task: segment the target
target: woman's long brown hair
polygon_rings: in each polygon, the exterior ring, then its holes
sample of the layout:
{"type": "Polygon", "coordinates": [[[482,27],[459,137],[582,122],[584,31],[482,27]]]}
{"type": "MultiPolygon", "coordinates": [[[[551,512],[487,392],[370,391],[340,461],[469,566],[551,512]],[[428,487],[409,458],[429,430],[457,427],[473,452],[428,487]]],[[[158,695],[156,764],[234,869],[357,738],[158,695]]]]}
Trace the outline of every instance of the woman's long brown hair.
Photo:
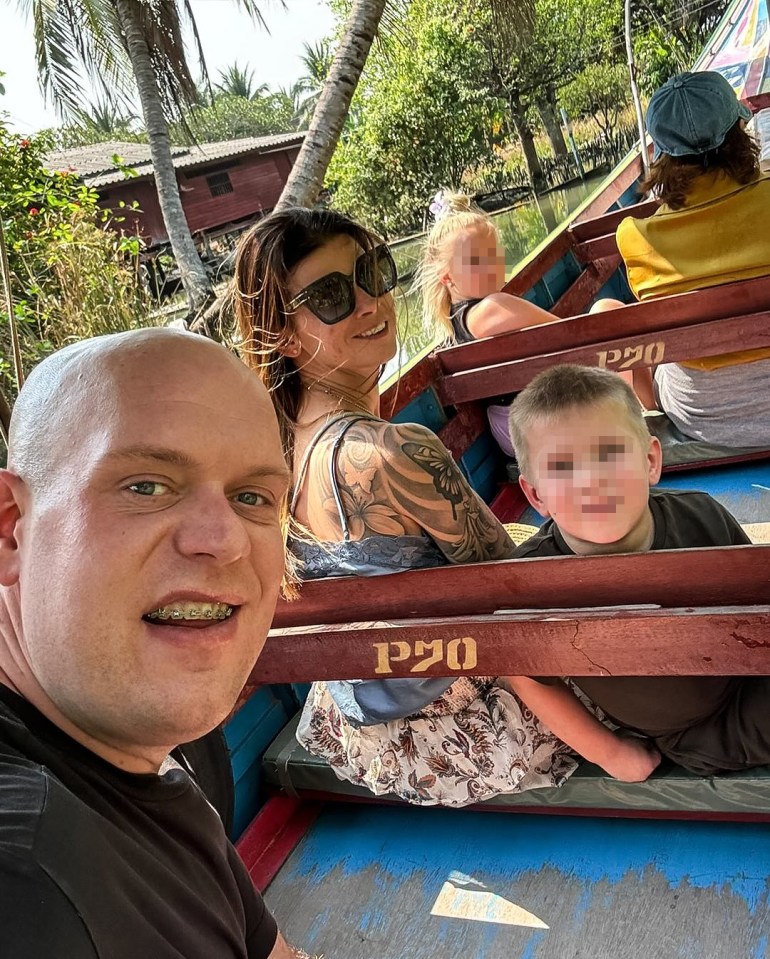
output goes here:
{"type": "Polygon", "coordinates": [[[738,120],[730,130],[719,147],[703,154],[678,157],[662,154],[651,166],[649,174],[642,184],[643,191],[652,191],[673,210],[684,208],[694,181],[705,173],[723,172],[740,184],[747,184],[759,175],[759,148],[753,138],[745,131],[742,121],[738,120]]]}
{"type": "Polygon", "coordinates": [[[241,241],[237,255],[232,295],[240,340],[239,347],[245,362],[257,372],[271,394],[278,418],[284,450],[289,466],[293,467],[294,434],[302,403],[303,389],[294,360],[284,354],[283,350],[293,332],[293,318],[287,306],[291,299],[288,284],[290,274],[303,259],[337,236],[349,236],[363,249],[372,249],[379,241],[376,236],[349,218],[334,211],[293,207],[271,214],[256,224],[241,241]]]}

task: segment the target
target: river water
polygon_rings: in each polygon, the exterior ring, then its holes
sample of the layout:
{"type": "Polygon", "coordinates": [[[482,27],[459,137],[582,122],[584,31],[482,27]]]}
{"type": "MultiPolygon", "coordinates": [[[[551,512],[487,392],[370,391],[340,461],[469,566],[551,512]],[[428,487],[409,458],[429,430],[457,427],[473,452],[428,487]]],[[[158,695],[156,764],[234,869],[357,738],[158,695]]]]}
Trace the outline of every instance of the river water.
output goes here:
{"type": "MultiPolygon", "coordinates": [[[[572,213],[598,185],[606,174],[590,174],[586,179],[552,191],[545,195],[525,201],[508,210],[494,215],[493,218],[500,232],[506,255],[506,272],[509,276],[516,265],[536,247],[572,213]]],[[[400,356],[387,365],[386,376],[390,375],[430,344],[431,334],[423,328],[418,295],[409,292],[407,281],[405,287],[396,297],[398,317],[403,339],[400,356]]],[[[401,276],[409,278],[419,261],[424,242],[424,235],[390,244],[401,276]]]]}

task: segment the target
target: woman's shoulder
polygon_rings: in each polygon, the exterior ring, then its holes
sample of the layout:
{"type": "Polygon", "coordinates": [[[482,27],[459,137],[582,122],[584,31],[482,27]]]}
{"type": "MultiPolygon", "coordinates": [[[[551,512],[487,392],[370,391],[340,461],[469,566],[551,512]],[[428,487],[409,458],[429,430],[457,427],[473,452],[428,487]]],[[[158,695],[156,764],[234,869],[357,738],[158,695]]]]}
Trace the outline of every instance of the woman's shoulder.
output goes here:
{"type": "Polygon", "coordinates": [[[416,444],[434,449],[445,451],[445,448],[437,435],[427,427],[418,423],[395,423],[384,419],[362,418],[351,425],[345,434],[345,446],[361,445],[377,447],[383,456],[403,456],[405,444],[416,444]]]}

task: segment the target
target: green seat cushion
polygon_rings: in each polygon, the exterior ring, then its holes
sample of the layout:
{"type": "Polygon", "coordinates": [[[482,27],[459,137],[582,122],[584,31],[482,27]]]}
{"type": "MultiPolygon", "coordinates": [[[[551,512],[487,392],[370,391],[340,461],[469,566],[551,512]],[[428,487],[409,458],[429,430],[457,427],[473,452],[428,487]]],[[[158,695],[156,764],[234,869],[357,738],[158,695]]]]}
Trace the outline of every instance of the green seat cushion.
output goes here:
{"type": "MultiPolygon", "coordinates": [[[[608,777],[599,767],[583,762],[563,787],[531,790],[523,793],[502,795],[479,804],[490,808],[534,807],[635,812],[690,813],[695,819],[699,814],[710,815],[716,813],[738,818],[762,814],[770,816],[770,767],[762,767],[733,774],[701,778],[671,764],[663,765],[644,783],[623,783],[608,777]]],[[[267,782],[291,794],[318,793],[348,797],[375,798],[367,788],[339,780],[327,762],[310,754],[296,741],[295,734],[299,718],[298,714],[270,745],[263,757],[263,774],[267,782]]],[[[397,797],[382,797],[397,802],[403,802],[397,797]]]]}

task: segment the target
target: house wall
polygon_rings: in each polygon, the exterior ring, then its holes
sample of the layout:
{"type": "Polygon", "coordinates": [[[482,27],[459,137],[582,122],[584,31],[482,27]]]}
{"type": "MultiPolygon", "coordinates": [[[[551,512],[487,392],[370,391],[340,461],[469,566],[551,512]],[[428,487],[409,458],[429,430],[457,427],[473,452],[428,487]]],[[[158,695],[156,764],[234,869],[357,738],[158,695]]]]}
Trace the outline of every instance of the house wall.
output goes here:
{"type": "Polygon", "coordinates": [[[109,224],[115,229],[125,233],[139,233],[149,246],[166,239],[166,232],[153,179],[130,179],[99,191],[99,205],[112,212],[116,218],[109,224]],[[139,213],[119,208],[120,200],[129,205],[135,201],[139,204],[139,213]],[[122,222],[116,222],[119,217],[125,218],[122,222]]]}
{"type": "MultiPolygon", "coordinates": [[[[183,207],[191,232],[209,230],[268,211],[275,206],[299,151],[299,146],[262,155],[255,154],[217,160],[194,169],[180,170],[177,174],[183,207]],[[210,173],[227,172],[233,191],[219,196],[213,196],[206,178],[210,173]]],[[[136,227],[150,246],[165,241],[167,237],[153,180],[127,180],[102,191],[100,201],[101,205],[127,217],[124,223],[114,225],[128,232],[135,232],[136,227]],[[129,203],[136,199],[142,212],[137,215],[118,210],[119,200],[129,203]]]]}

